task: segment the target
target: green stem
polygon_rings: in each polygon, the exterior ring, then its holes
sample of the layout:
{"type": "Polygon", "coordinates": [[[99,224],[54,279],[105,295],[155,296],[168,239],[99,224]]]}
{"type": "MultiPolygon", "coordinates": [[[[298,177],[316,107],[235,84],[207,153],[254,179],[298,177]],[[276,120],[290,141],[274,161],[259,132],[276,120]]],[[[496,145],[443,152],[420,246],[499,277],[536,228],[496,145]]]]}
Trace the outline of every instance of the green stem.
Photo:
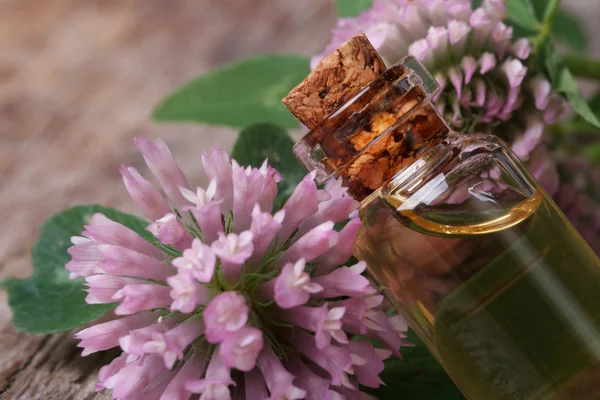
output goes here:
{"type": "Polygon", "coordinates": [[[539,52],[540,48],[544,43],[546,39],[550,36],[555,17],[559,9],[560,4],[561,0],[549,0],[548,4],[546,7],[542,23],[540,24],[538,33],[532,40],[534,50],[535,54],[539,52]]]}
{"type": "Polygon", "coordinates": [[[559,8],[561,0],[549,0],[549,4],[546,7],[544,15],[543,23],[550,29],[552,25],[559,8]]]}
{"type": "Polygon", "coordinates": [[[580,55],[575,54],[572,54],[564,56],[564,63],[575,76],[585,78],[600,80],[600,60],[590,58],[580,55]]]}

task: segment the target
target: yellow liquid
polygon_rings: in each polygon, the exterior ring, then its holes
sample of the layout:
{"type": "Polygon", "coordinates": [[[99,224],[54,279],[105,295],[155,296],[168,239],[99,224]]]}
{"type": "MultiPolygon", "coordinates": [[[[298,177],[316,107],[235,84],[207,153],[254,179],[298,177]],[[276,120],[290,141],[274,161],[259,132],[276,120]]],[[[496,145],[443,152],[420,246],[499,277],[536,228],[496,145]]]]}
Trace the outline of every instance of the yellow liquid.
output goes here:
{"type": "MultiPolygon", "coordinates": [[[[501,215],[483,222],[467,224],[466,223],[450,224],[431,221],[419,215],[412,211],[403,211],[397,212],[404,218],[411,220],[410,224],[421,231],[426,231],[434,234],[453,235],[470,235],[487,234],[492,233],[510,228],[518,224],[526,219],[536,211],[544,199],[544,193],[539,189],[532,197],[519,203],[507,212],[501,215]]],[[[392,196],[385,199],[391,207],[395,207],[398,202],[392,196]]]]}
{"type": "Polygon", "coordinates": [[[600,261],[552,202],[545,199],[543,192],[539,191],[533,198],[490,224],[452,223],[445,227],[432,225],[427,215],[403,215],[391,210],[394,206],[379,199],[366,206],[361,213],[364,224],[357,247],[357,255],[368,262],[371,273],[394,306],[407,317],[412,327],[470,400],[499,400],[600,399],[600,271],[600,261]]]}

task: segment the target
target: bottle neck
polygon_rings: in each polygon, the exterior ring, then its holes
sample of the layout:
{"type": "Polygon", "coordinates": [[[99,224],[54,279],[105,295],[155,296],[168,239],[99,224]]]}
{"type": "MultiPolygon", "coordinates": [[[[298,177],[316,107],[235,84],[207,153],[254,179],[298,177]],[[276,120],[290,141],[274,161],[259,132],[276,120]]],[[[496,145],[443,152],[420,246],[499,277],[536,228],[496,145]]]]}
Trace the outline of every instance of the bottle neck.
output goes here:
{"type": "Polygon", "coordinates": [[[303,138],[294,148],[296,155],[308,170],[316,171],[317,181],[322,183],[332,178],[341,178],[349,193],[361,202],[391,179],[401,170],[412,164],[430,149],[441,142],[448,136],[450,129],[431,103],[431,98],[438,89],[437,83],[419,62],[409,57],[389,69],[364,88],[361,92],[330,115],[303,138]]]}

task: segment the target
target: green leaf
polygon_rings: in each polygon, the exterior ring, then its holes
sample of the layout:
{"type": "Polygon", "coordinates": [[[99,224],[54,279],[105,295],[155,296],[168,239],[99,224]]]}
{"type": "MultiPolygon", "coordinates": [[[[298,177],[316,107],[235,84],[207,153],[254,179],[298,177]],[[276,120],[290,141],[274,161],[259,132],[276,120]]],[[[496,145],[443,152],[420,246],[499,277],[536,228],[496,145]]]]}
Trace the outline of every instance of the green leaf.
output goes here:
{"type": "Polygon", "coordinates": [[[600,91],[599,91],[593,96],[592,96],[588,102],[589,105],[596,115],[600,115],[600,91]]]}
{"type": "MultiPolygon", "coordinates": [[[[558,41],[563,43],[572,49],[578,51],[582,51],[586,49],[589,43],[587,35],[585,31],[584,26],[576,14],[564,9],[559,9],[555,16],[551,30],[552,36],[558,41]]],[[[540,21],[544,19],[547,9],[550,4],[549,0],[532,0],[532,4],[537,18],[540,21]]]]}
{"type": "Polygon", "coordinates": [[[600,129],[600,121],[594,113],[581,93],[572,74],[568,68],[563,68],[558,77],[554,85],[555,89],[559,92],[565,94],[571,105],[576,113],[593,126],[600,129]]]}
{"type": "Polygon", "coordinates": [[[531,30],[537,30],[539,23],[538,19],[536,18],[534,9],[532,4],[530,0],[507,0],[506,4],[508,17],[511,21],[519,25],[524,28],[531,30]]]}
{"type": "Polygon", "coordinates": [[[276,125],[264,123],[260,123],[249,126],[242,130],[232,150],[232,158],[242,165],[247,165],[258,167],[263,163],[265,159],[269,159],[269,164],[280,172],[284,179],[279,185],[279,197],[275,204],[279,204],[283,197],[287,197],[292,193],[295,187],[303,178],[307,173],[296,159],[292,151],[294,143],[284,128],[276,125]]]}
{"type": "Polygon", "coordinates": [[[379,375],[387,385],[375,389],[362,388],[380,400],[464,400],[464,397],[448,376],[444,370],[423,344],[418,339],[413,332],[409,331],[407,339],[416,344],[415,347],[402,347],[403,359],[391,358],[385,361],[385,370],[379,375]]]}
{"type": "Polygon", "coordinates": [[[472,0],[471,5],[472,3],[472,9],[474,10],[482,6],[483,2],[483,0],[472,0]]]}
{"type": "Polygon", "coordinates": [[[152,237],[146,230],[147,222],[134,216],[96,205],[85,205],[71,208],[53,216],[42,225],[40,234],[32,249],[33,277],[25,279],[10,278],[2,282],[2,286],[8,293],[8,300],[13,313],[13,324],[18,330],[30,333],[54,333],[72,329],[94,320],[115,308],[116,304],[87,305],[84,300],[86,295],[82,287],[83,279],[73,280],[68,279],[69,272],[63,267],[70,259],[67,249],[71,246],[70,237],[80,235],[83,230],[83,225],[87,224],[93,214],[99,212],[137,232],[147,239],[152,237]]]}
{"type": "MultiPolygon", "coordinates": [[[[567,133],[581,133],[600,132],[600,128],[596,128],[587,122],[581,117],[578,114],[567,126],[568,128],[567,133]]],[[[593,113],[600,119],[600,90],[588,100],[588,104],[593,113]]],[[[585,152],[592,161],[596,162],[600,162],[600,148],[597,149],[593,146],[585,149],[585,152]]]]}
{"type": "MultiPolygon", "coordinates": [[[[584,29],[584,25],[576,15],[565,9],[559,9],[555,17],[551,32],[555,39],[562,42],[574,50],[581,51],[585,50],[588,45],[588,38],[584,29]]],[[[533,7],[538,20],[542,20],[545,15],[547,7],[549,4],[548,0],[532,0],[533,7]]]]}
{"type": "Polygon", "coordinates": [[[548,0],[531,0],[531,2],[535,15],[538,20],[542,20],[545,13],[546,7],[548,4],[548,0]]]}
{"type": "Polygon", "coordinates": [[[309,58],[295,55],[267,55],[256,58],[249,59],[210,72],[186,84],[164,100],[154,111],[153,118],[158,121],[199,122],[208,124],[223,125],[239,128],[258,122],[272,122],[290,129],[298,128],[299,124],[281,103],[281,99],[295,86],[301,82],[310,71],[309,58]]]}
{"type": "Polygon", "coordinates": [[[562,0],[548,0],[544,12],[544,14],[541,20],[545,25],[551,25],[554,21],[556,15],[559,11],[560,4],[562,0]]]}
{"type": "Polygon", "coordinates": [[[513,29],[513,38],[517,39],[520,38],[531,38],[537,35],[538,31],[534,30],[536,29],[535,27],[531,28],[525,28],[509,20],[505,22],[507,25],[512,27],[513,29]]]}
{"type": "Polygon", "coordinates": [[[552,42],[548,37],[540,48],[540,60],[545,70],[546,75],[550,82],[554,84],[558,80],[559,72],[564,68],[562,60],[560,56],[555,50],[552,42]]]}
{"type": "MultiPolygon", "coordinates": [[[[588,100],[588,104],[593,113],[600,119],[600,91],[593,96],[588,100]]],[[[598,128],[594,128],[578,115],[573,120],[572,124],[574,124],[580,128],[580,131],[598,131],[598,128]]]]}
{"type": "Polygon", "coordinates": [[[574,14],[562,10],[556,15],[552,29],[552,33],[559,41],[563,42],[572,49],[578,51],[585,51],[589,44],[587,34],[584,29],[584,25],[580,19],[574,14]]]}
{"type": "Polygon", "coordinates": [[[372,7],[372,0],[336,0],[336,12],[339,17],[354,17],[358,16],[361,11],[369,9],[372,7]]]}

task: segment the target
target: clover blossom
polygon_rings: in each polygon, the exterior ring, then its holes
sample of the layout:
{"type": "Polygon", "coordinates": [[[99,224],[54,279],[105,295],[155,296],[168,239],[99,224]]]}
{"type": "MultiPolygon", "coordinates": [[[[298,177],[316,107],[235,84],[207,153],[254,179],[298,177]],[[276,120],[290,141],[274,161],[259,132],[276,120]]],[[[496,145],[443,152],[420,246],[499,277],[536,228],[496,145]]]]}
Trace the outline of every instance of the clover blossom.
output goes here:
{"type": "Polygon", "coordinates": [[[86,277],[88,303],[119,303],[114,312],[118,318],[86,328],[76,334],[85,355],[119,346],[124,353],[100,370],[97,390],[112,389],[113,399],[187,399],[198,393],[201,399],[364,399],[360,386],[379,387],[384,358],[399,354],[407,327],[400,316],[388,317],[380,307],[382,300],[364,276],[365,262],[344,266],[351,258],[360,222],[354,217],[357,203],[335,184],[319,190],[310,174],[303,179],[279,212],[272,214],[280,174],[265,162],[260,168],[241,167],[222,149],[203,154],[202,161],[211,184],[206,189],[191,187],[164,142],[137,138],[135,142],[149,168],[163,188],[166,198],[133,167],[121,167],[125,188],[151,222],[147,229],[156,239],[150,243],[135,232],[101,214],[94,215],[80,237],[72,237],[71,260],[66,266],[73,278],[86,277]],[[334,224],[348,222],[339,232],[334,229],[334,224]]]}
{"type": "MultiPolygon", "coordinates": [[[[332,40],[323,53],[312,58],[312,67],[347,40],[359,33],[364,33],[389,66],[409,54],[420,60],[432,73],[440,85],[441,91],[434,99],[436,107],[453,129],[465,133],[495,133],[509,143],[516,154],[528,164],[533,152],[543,143],[546,126],[560,119],[564,105],[563,97],[551,90],[551,85],[535,64],[530,62],[531,44],[527,38],[515,38],[513,28],[506,24],[506,0],[484,0],[481,7],[472,10],[471,0],[374,0],[372,8],[353,18],[341,18],[332,32],[332,40]]],[[[556,166],[550,159],[544,172],[549,183],[556,182],[556,166]],[[550,172],[555,178],[548,178],[550,172]]],[[[549,194],[555,193],[557,185],[545,187],[549,194]]]]}

